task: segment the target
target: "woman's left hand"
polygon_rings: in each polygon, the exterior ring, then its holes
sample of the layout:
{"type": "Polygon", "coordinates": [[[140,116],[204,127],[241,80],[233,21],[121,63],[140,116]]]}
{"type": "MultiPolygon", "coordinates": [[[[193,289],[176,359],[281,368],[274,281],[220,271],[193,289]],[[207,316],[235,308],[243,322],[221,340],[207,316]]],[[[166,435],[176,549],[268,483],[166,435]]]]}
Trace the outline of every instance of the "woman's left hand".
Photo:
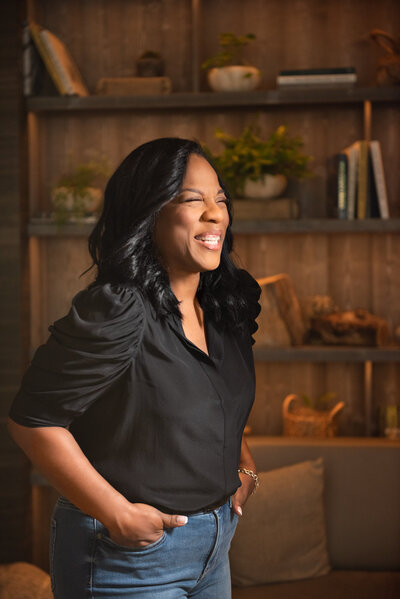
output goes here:
{"type": "MultiPolygon", "coordinates": [[[[242,516],[244,506],[250,494],[254,491],[255,485],[255,480],[250,476],[242,472],[239,472],[239,476],[241,481],[241,485],[232,497],[232,509],[238,516],[242,516]]],[[[240,461],[239,467],[246,468],[254,472],[256,471],[256,467],[246,440],[245,435],[242,436],[240,461]]]]}
{"type": "Polygon", "coordinates": [[[232,497],[232,508],[235,513],[239,516],[241,516],[243,512],[243,508],[248,498],[252,493],[254,489],[255,485],[255,481],[252,477],[248,475],[243,473],[238,473],[242,484],[241,485],[236,492],[232,497]]]}

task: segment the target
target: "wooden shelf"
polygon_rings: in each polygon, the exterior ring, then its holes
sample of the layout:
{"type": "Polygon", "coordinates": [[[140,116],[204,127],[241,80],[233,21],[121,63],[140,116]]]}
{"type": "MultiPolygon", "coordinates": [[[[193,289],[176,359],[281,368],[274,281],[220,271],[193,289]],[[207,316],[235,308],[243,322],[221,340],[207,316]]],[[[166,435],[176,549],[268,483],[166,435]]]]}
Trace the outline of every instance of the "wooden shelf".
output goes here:
{"type": "Polygon", "coordinates": [[[270,233],[354,233],[377,232],[387,233],[400,231],[400,219],[375,219],[351,220],[327,219],[298,219],[276,220],[252,220],[247,221],[236,220],[233,224],[233,232],[238,233],[270,233]]]}
{"type": "Polygon", "coordinates": [[[279,347],[257,346],[257,343],[254,347],[254,357],[256,361],[265,362],[355,362],[363,363],[368,361],[375,362],[400,362],[400,346],[376,347],[338,346],[301,346],[279,347]]]}
{"type": "Polygon", "coordinates": [[[169,95],[135,96],[104,96],[94,95],[86,97],[70,96],[60,96],[32,97],[26,99],[26,106],[28,111],[37,112],[91,111],[150,110],[156,109],[161,110],[185,109],[238,108],[291,105],[361,103],[366,101],[381,102],[400,102],[400,87],[350,87],[346,88],[287,90],[275,89],[264,91],[221,93],[213,92],[185,93],[173,93],[169,95]]]}
{"type": "Polygon", "coordinates": [[[54,237],[58,236],[63,237],[87,237],[91,232],[94,226],[92,223],[67,223],[62,225],[58,225],[54,223],[45,222],[41,223],[36,221],[28,224],[28,235],[32,237],[54,237]]]}
{"type": "MultiPolygon", "coordinates": [[[[283,233],[360,233],[371,232],[384,233],[400,231],[400,219],[375,219],[355,220],[321,219],[304,219],[292,220],[281,220],[235,221],[232,228],[233,232],[245,234],[283,233]]],[[[95,225],[86,223],[69,223],[61,226],[47,222],[42,223],[35,221],[28,224],[28,236],[51,237],[55,236],[72,237],[88,236],[95,225]]]]}

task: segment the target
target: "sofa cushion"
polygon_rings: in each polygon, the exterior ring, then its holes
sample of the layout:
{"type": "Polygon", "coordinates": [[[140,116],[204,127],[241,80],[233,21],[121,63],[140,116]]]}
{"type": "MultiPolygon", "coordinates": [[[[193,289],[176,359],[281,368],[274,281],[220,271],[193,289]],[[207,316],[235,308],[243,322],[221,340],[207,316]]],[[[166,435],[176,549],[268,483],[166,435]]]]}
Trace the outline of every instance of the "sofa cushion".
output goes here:
{"type": "Polygon", "coordinates": [[[326,576],[304,580],[276,583],[265,585],[240,588],[235,586],[232,591],[232,599],[398,599],[400,595],[400,572],[378,572],[334,570],[326,576]]]}
{"type": "Polygon", "coordinates": [[[301,579],[323,575],[329,572],[330,568],[327,550],[323,498],[323,459],[318,459],[260,473],[260,487],[255,495],[251,496],[246,504],[231,546],[230,557],[233,585],[242,586],[301,579]]]}
{"type": "Polygon", "coordinates": [[[340,570],[379,570],[383,571],[400,570],[400,442],[382,438],[340,437],[326,438],[249,436],[247,440],[255,462],[259,471],[268,471],[297,463],[322,457],[324,462],[324,497],[329,557],[332,568],[340,570]]]}

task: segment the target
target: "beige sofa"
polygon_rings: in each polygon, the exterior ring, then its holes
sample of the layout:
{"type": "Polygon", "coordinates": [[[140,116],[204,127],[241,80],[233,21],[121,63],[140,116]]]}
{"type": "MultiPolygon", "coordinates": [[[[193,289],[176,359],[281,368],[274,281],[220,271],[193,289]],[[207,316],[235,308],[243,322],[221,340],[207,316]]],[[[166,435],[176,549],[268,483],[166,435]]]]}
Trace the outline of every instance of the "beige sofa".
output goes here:
{"type": "MultiPolygon", "coordinates": [[[[251,437],[247,438],[259,471],[267,472],[301,462],[323,458],[323,500],[327,550],[331,572],[302,580],[273,582],[233,588],[233,599],[331,599],[398,599],[400,595],[400,442],[377,438],[350,438],[342,437],[321,440],[309,438],[279,437],[251,437]]],[[[233,564],[231,559],[232,577],[236,576],[235,568],[240,570],[240,560],[249,560],[248,552],[252,545],[247,545],[246,554],[239,554],[242,549],[236,542],[233,564]]],[[[249,498],[245,511],[256,509],[255,496],[249,498]]],[[[254,561],[258,561],[260,556],[255,545],[254,561]]],[[[261,563],[260,572],[256,574],[262,579],[264,574],[261,563]]],[[[246,534],[238,528],[237,535],[246,534]]],[[[267,536],[269,531],[260,531],[267,536]]],[[[238,526],[246,524],[244,519],[238,526]]]]}

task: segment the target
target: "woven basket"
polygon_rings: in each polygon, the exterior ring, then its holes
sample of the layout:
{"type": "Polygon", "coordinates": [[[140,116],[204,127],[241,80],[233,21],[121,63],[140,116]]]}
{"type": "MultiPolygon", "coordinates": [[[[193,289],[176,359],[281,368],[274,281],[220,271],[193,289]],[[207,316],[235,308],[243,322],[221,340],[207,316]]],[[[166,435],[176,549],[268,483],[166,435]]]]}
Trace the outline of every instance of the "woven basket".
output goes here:
{"type": "Polygon", "coordinates": [[[296,394],[291,394],[286,397],[283,403],[283,435],[301,437],[307,436],[318,437],[334,437],[337,433],[337,424],[334,419],[344,407],[344,402],[338,402],[331,411],[320,411],[309,408],[303,405],[300,398],[296,394]]]}

